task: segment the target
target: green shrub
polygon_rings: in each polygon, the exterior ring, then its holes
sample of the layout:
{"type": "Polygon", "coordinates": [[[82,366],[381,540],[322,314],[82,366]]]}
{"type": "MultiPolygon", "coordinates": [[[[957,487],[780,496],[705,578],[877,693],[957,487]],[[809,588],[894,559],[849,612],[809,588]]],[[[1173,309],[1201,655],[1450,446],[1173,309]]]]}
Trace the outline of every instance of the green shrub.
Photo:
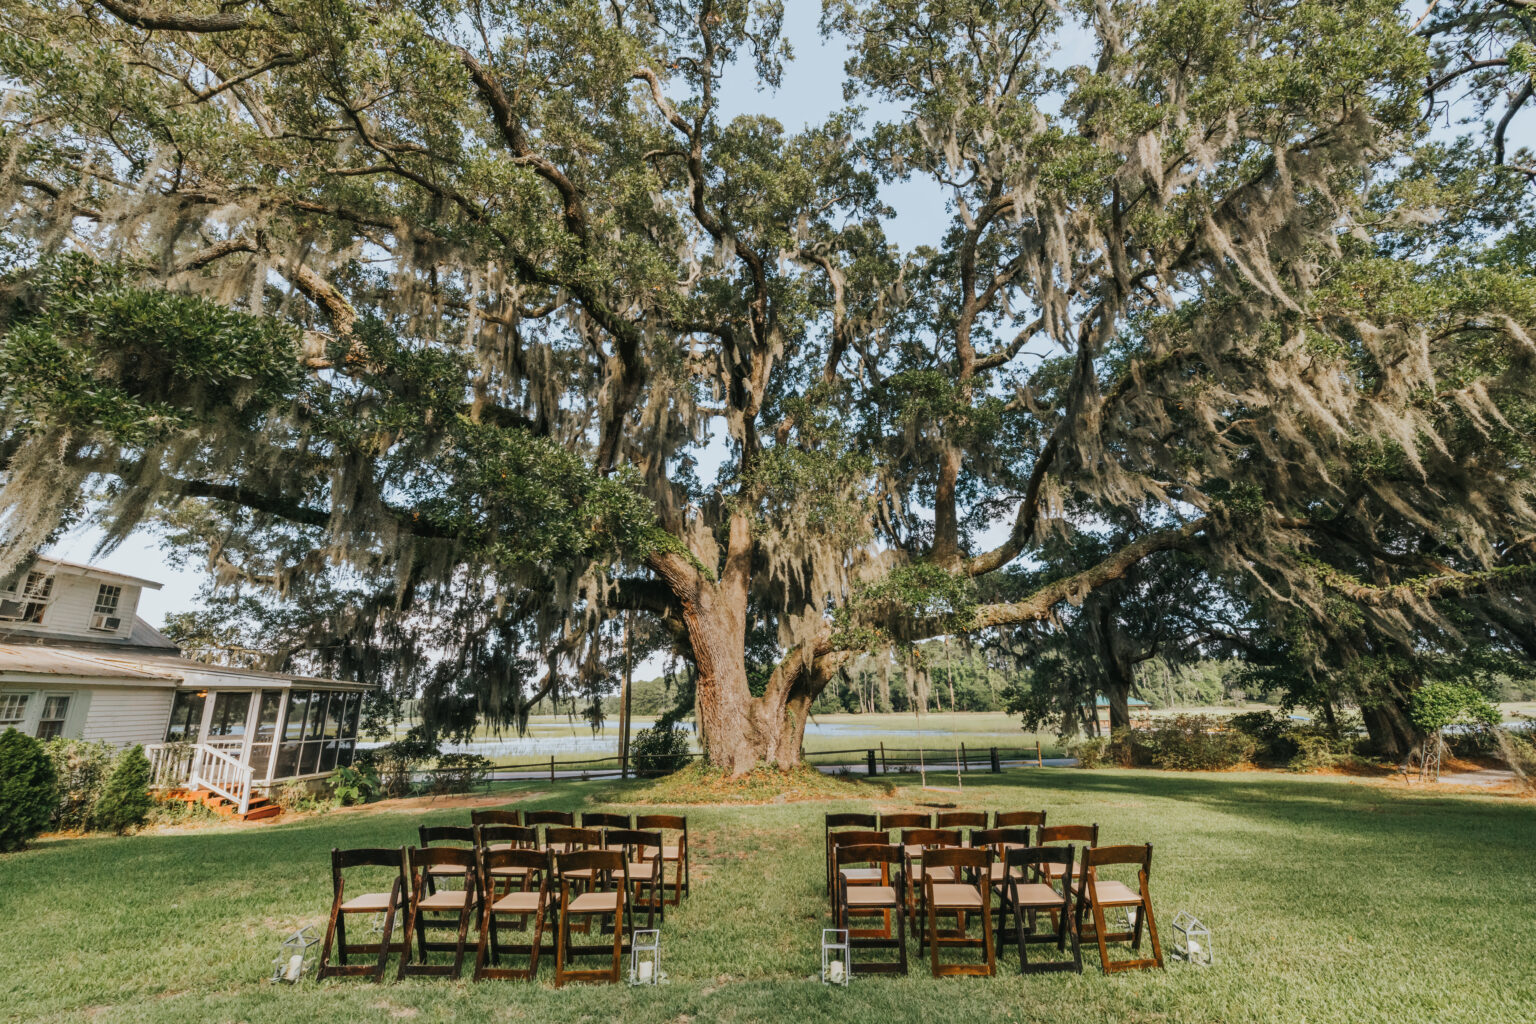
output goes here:
{"type": "Polygon", "coordinates": [[[424,766],[439,757],[439,745],[428,738],[419,727],[413,727],[403,738],[377,748],[359,752],[353,765],[359,767],[370,766],[376,771],[380,781],[381,792],[388,797],[406,797],[413,791],[415,776],[424,766]]]}
{"type": "Polygon", "coordinates": [[[452,753],[439,756],[431,778],[430,791],[437,794],[466,793],[485,778],[492,766],[491,760],[481,755],[468,753],[452,753]]]}
{"type": "Polygon", "coordinates": [[[1091,769],[1102,767],[1110,762],[1109,749],[1109,741],[1101,737],[1080,739],[1068,745],[1068,754],[1077,759],[1078,767],[1091,769]]]}
{"type": "Polygon", "coordinates": [[[39,741],[9,727],[0,736],[0,852],[18,850],[43,830],[52,818],[57,802],[57,783],[52,763],[39,741]]]}
{"type": "Polygon", "coordinates": [[[287,812],[304,812],[323,813],[333,808],[337,802],[334,798],[321,792],[314,783],[306,780],[288,780],[277,785],[271,794],[271,800],[287,812]]]}
{"type": "Polygon", "coordinates": [[[1288,762],[1288,769],[1295,772],[1308,772],[1334,767],[1339,761],[1341,754],[1336,748],[1336,743],[1326,736],[1319,734],[1298,734],[1295,738],[1297,751],[1288,762]]]}
{"type": "Polygon", "coordinates": [[[640,777],[658,777],[676,772],[691,761],[692,755],[687,732],[673,727],[663,728],[659,726],[642,730],[634,735],[630,745],[630,760],[635,774],[640,777]]]}
{"type": "Polygon", "coordinates": [[[93,827],[93,813],[118,754],[118,749],[106,741],[88,742],[82,740],[58,738],[44,744],[57,778],[58,796],[52,822],[55,829],[84,831],[93,827]]]}
{"type": "Polygon", "coordinates": [[[153,805],[149,790],[151,767],[141,745],[135,745],[119,755],[91,816],[96,827],[121,834],[146,822],[153,805]]]}
{"type": "Polygon", "coordinates": [[[331,793],[343,806],[365,803],[377,796],[381,787],[379,774],[372,764],[365,761],[351,766],[339,768],[331,780],[331,793]]]}
{"type": "Polygon", "coordinates": [[[1218,770],[1232,768],[1251,761],[1258,746],[1253,737],[1229,725],[1227,721],[1214,716],[1183,714],[1156,720],[1152,727],[1141,731],[1137,741],[1146,747],[1146,759],[1159,768],[1171,770],[1218,770]]]}

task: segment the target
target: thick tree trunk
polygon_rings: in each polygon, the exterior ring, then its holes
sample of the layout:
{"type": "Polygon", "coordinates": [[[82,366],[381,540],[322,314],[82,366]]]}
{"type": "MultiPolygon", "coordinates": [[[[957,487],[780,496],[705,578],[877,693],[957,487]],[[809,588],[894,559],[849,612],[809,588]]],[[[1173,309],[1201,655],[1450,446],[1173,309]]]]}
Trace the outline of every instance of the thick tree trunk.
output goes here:
{"type": "Polygon", "coordinates": [[[1362,718],[1368,734],[1373,752],[1381,756],[1397,760],[1405,758],[1420,741],[1420,735],[1410,720],[1405,704],[1386,697],[1380,702],[1368,707],[1361,707],[1362,718]]]}
{"type": "Polygon", "coordinates": [[[1116,678],[1105,680],[1105,690],[1109,705],[1111,732],[1124,728],[1129,728],[1131,724],[1128,708],[1131,687],[1128,681],[1116,678]]]}

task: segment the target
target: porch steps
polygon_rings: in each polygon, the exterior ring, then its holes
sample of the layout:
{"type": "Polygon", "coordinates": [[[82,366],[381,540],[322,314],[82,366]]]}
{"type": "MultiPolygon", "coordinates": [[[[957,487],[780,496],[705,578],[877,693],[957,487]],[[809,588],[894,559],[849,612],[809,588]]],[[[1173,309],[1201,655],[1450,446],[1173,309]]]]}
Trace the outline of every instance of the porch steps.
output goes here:
{"type": "Polygon", "coordinates": [[[224,817],[246,821],[260,820],[274,817],[282,813],[282,807],[264,796],[255,796],[249,802],[247,812],[243,815],[238,812],[238,804],[206,789],[178,787],[163,791],[162,798],[182,800],[189,803],[200,803],[224,817]]]}

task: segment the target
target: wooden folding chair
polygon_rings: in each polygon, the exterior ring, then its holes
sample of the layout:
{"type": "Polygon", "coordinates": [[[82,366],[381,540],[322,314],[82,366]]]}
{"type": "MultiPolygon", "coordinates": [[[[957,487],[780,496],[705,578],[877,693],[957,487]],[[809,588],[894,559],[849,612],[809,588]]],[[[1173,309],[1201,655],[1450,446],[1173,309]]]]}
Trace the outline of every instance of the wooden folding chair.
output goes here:
{"type": "Polygon", "coordinates": [[[960,828],[983,829],[987,828],[987,814],[983,811],[949,811],[936,813],[934,825],[940,829],[955,829],[960,828]]]}
{"type": "MultiPolygon", "coordinates": [[[[524,811],[523,816],[523,826],[528,827],[573,827],[575,823],[575,816],[573,812],[555,811],[524,811]]],[[[541,844],[541,849],[547,849],[547,844],[541,844]]]]}
{"type": "MultiPolygon", "coordinates": [[[[901,843],[904,853],[903,875],[906,881],[906,904],[910,922],[915,928],[918,923],[920,901],[927,872],[925,861],[926,851],[933,849],[962,846],[960,830],[943,830],[926,827],[903,829],[901,833],[901,843]]],[[[952,871],[942,868],[937,870],[936,881],[951,882],[956,879],[952,871]]]]}
{"type": "MultiPolygon", "coordinates": [[[[985,848],[991,850],[993,857],[990,867],[990,883],[996,886],[1002,881],[1009,870],[1004,861],[1004,856],[1009,849],[1030,846],[1030,829],[1026,828],[998,828],[974,830],[970,836],[970,847],[975,848],[985,848]]],[[[1002,926],[1001,917],[997,925],[1002,926]]]]}
{"type": "Polygon", "coordinates": [[[494,849],[482,846],[479,853],[482,888],[486,895],[477,947],[474,980],[497,979],[532,979],[536,977],[549,896],[547,855],[535,849],[516,847],[494,849]],[[502,916],[518,917],[518,930],[526,932],[532,917],[533,934],[527,943],[503,943],[500,933],[502,916]],[[505,954],[529,956],[528,967],[520,969],[500,967],[501,956],[505,954]],[[501,877],[521,878],[521,888],[495,896],[495,887],[501,877]]]}
{"type": "Polygon", "coordinates": [[[391,944],[396,912],[406,906],[409,896],[405,864],[405,849],[333,849],[331,853],[333,884],[333,899],[317,973],[317,979],[335,976],[364,976],[374,981],[382,980],[390,952],[405,952],[405,944],[391,944]],[[352,868],[371,867],[387,869],[394,874],[389,892],[363,892],[347,897],[345,875],[352,868]],[[347,917],[361,915],[382,915],[383,921],[378,942],[348,943],[346,936],[347,917]],[[348,964],[351,955],[375,956],[376,962],[369,964],[348,964]],[[330,961],[333,947],[339,963],[333,965],[330,961]]]}
{"type": "MultiPolygon", "coordinates": [[[[1096,847],[1098,843],[1099,827],[1096,823],[1088,826],[1076,825],[1061,825],[1038,828],[1036,835],[1036,845],[1043,846],[1064,843],[1081,844],[1087,848],[1096,847]]],[[[1055,862],[1045,862],[1038,866],[1037,879],[1054,885],[1061,882],[1063,878],[1071,874],[1071,865],[1064,866],[1055,862]]],[[[1075,878],[1072,884],[1078,884],[1075,878]]]]}
{"type": "Polygon", "coordinates": [[[524,824],[521,810],[489,810],[481,809],[471,811],[471,819],[472,825],[491,825],[520,826],[524,824]]]}
{"type": "MultiPolygon", "coordinates": [[[[994,885],[1002,896],[1003,906],[1013,914],[1015,939],[1019,948],[1021,973],[1028,974],[1070,970],[1080,974],[1082,967],[1078,932],[1074,925],[1072,886],[1063,886],[1061,893],[1044,882],[1027,880],[1032,876],[1038,876],[1041,863],[1056,863],[1070,870],[1074,862],[1074,847],[1007,847],[1005,854],[1005,879],[994,885]],[[1070,940],[1072,961],[1029,963],[1027,949],[1030,944],[1053,943],[1063,952],[1070,940]],[[1040,934],[1036,930],[1041,911],[1048,911],[1053,925],[1053,933],[1040,934]]],[[[1000,944],[1006,944],[1008,933],[1006,926],[1000,934],[1000,944]]]]}
{"type": "Polygon", "coordinates": [[[833,877],[834,867],[831,838],[832,831],[850,828],[869,831],[876,830],[879,821],[875,814],[859,813],[829,813],[825,815],[824,832],[824,843],[826,866],[826,890],[830,897],[834,887],[833,877]]]}
{"type": "MultiPolygon", "coordinates": [[[[421,848],[448,846],[473,851],[479,841],[474,826],[420,826],[418,830],[421,848]]],[[[452,864],[433,865],[426,877],[427,893],[437,892],[437,882],[461,879],[465,871],[452,864]]]]}
{"type": "Polygon", "coordinates": [[[587,850],[553,854],[559,889],[559,912],[556,951],[555,986],[561,988],[567,981],[603,981],[616,984],[620,979],[620,968],[625,945],[629,887],[626,873],[627,863],[621,850],[587,850]],[[590,931],[593,918],[611,925],[613,937],[611,948],[606,945],[575,946],[571,942],[571,917],[585,917],[590,931]],[[610,967],[599,970],[570,970],[565,966],[573,955],[611,954],[610,967]]]}
{"type": "Polygon", "coordinates": [[[1032,811],[994,812],[992,828],[1005,828],[1026,827],[1039,828],[1046,825],[1046,811],[1032,811]]]}
{"type": "MultiPolygon", "coordinates": [[[[670,905],[678,905],[682,898],[690,894],[690,873],[687,817],[665,814],[637,815],[634,826],[637,830],[650,831],[659,831],[663,833],[662,861],[664,874],[668,864],[673,865],[674,880],[671,889],[670,905]],[[668,831],[677,833],[676,843],[666,843],[668,831]]],[[[663,889],[664,895],[668,886],[664,879],[663,889]]]]}
{"type": "Polygon", "coordinates": [[[903,854],[901,847],[890,843],[874,844],[843,843],[834,847],[835,893],[833,901],[835,927],[847,931],[850,947],[850,973],[908,973],[902,872],[903,854]],[[881,913],[888,922],[883,934],[871,934],[869,929],[852,929],[850,918],[855,914],[881,913]],[[898,951],[899,961],[860,962],[852,958],[851,950],[856,949],[894,949],[898,951]],[[879,875],[879,884],[852,884],[849,879],[850,872],[861,870],[875,870],[879,875]],[[896,934],[890,935],[889,920],[893,915],[896,921],[896,934]]]}
{"type": "Polygon", "coordinates": [[[877,829],[888,832],[899,829],[930,828],[934,825],[930,814],[916,812],[881,813],[878,818],[877,829]]]}
{"type": "Polygon", "coordinates": [[[646,928],[653,928],[658,914],[665,922],[665,899],[663,865],[663,838],[661,832],[613,828],[605,833],[605,848],[622,850],[626,858],[628,882],[632,889],[630,907],[647,910],[646,928]]]}
{"type": "Polygon", "coordinates": [[[1080,872],[1082,881],[1076,912],[1078,932],[1082,934],[1082,920],[1085,912],[1092,910],[1093,932],[1099,947],[1102,969],[1105,973],[1153,967],[1164,968],[1164,963],[1150,898],[1149,881],[1152,844],[1103,847],[1083,850],[1080,872]],[[1107,943],[1129,941],[1133,951],[1139,951],[1144,924],[1150,937],[1153,957],[1114,961],[1110,957],[1107,943]],[[1099,867],[1122,864],[1138,865],[1137,886],[1134,890],[1120,881],[1098,878],[1099,867]],[[1107,933],[1105,909],[1135,910],[1135,922],[1128,931],[1107,933]]]}
{"type": "MultiPolygon", "coordinates": [[[[477,849],[487,852],[500,852],[510,850],[538,851],[537,830],[521,826],[488,824],[476,826],[477,849]]],[[[531,880],[530,872],[523,863],[500,865],[489,875],[482,871],[482,890],[486,898],[490,899],[515,890],[527,891],[531,880]]]]}
{"type": "Polygon", "coordinates": [[[602,812],[584,812],[581,816],[581,827],[588,829],[622,829],[627,830],[633,828],[630,815],[602,812]]]}
{"type": "MultiPolygon", "coordinates": [[[[882,886],[889,884],[889,871],[883,865],[835,867],[838,851],[845,846],[884,846],[890,844],[889,833],[877,830],[848,830],[830,833],[828,839],[834,864],[834,880],[830,894],[833,918],[837,920],[847,916],[868,916],[869,912],[859,909],[847,914],[839,901],[841,893],[848,887],[882,886]]],[[[887,939],[892,935],[889,910],[880,909],[879,913],[882,920],[881,928],[861,928],[850,931],[850,937],[865,937],[887,939]]]]}
{"type": "Polygon", "coordinates": [[[923,906],[925,921],[923,940],[930,956],[933,977],[961,975],[988,976],[996,973],[996,956],[992,923],[991,886],[988,882],[991,854],[989,850],[954,847],[931,847],[924,852],[923,906]],[[959,947],[980,948],[985,951],[983,964],[940,962],[940,947],[959,947]],[[941,933],[938,923],[939,915],[953,912],[959,925],[954,933],[941,933]],[[968,914],[980,917],[982,934],[978,939],[968,935],[965,923],[968,914]],[[954,881],[937,881],[947,872],[954,881]],[[971,881],[966,880],[962,872],[969,872],[971,881]]]}
{"type": "Polygon", "coordinates": [[[426,847],[408,850],[411,879],[411,896],[403,941],[406,948],[399,967],[398,978],[416,975],[459,977],[461,971],[470,923],[477,915],[481,906],[478,862],[475,851],[445,846],[426,847]],[[423,916],[424,914],[457,914],[457,936],[454,942],[432,942],[427,939],[427,928],[440,926],[423,916]],[[463,878],[464,888],[429,891],[425,881],[432,876],[432,867],[451,866],[458,869],[454,874],[463,878]],[[428,952],[453,952],[454,958],[452,965],[435,965],[426,963],[428,952]],[[419,962],[412,963],[411,941],[414,934],[417,941],[419,962]]]}

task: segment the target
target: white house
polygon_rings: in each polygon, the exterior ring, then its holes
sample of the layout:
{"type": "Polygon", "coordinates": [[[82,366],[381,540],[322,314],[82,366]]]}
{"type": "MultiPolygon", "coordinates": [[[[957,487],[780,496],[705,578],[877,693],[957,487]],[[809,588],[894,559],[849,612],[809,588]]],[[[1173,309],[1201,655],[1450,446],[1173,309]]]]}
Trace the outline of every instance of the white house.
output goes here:
{"type": "Polygon", "coordinates": [[[273,812],[261,794],[278,781],[321,778],[352,761],[365,685],[207,664],[184,657],[180,649],[136,614],[140,592],[161,584],[94,567],[39,556],[8,588],[0,588],[0,731],[10,727],[40,738],[66,737],[145,745],[158,785],[191,795],[230,813],[252,818],[273,812]]]}

